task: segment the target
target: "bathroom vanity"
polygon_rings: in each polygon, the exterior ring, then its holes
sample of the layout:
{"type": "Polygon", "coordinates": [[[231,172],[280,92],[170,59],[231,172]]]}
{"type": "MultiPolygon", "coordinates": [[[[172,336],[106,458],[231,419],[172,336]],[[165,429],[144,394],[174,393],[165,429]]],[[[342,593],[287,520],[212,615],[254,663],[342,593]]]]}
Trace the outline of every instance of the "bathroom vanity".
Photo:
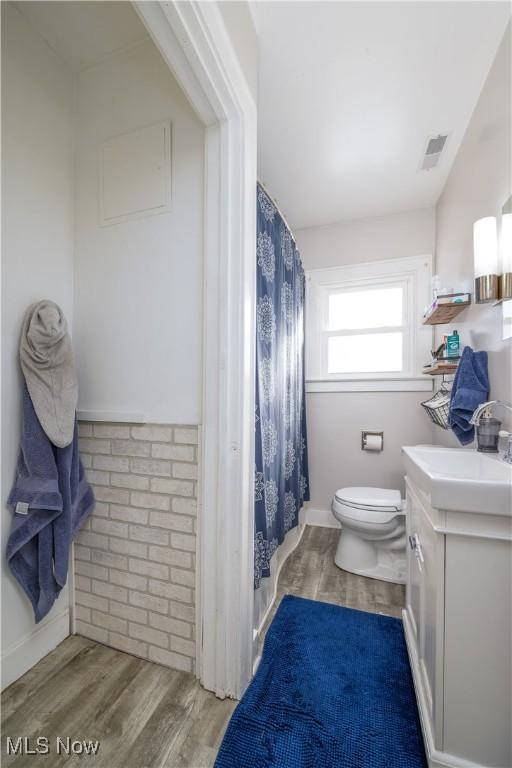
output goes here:
{"type": "Polygon", "coordinates": [[[404,628],[428,759],[430,768],[451,766],[459,768],[511,768],[512,761],[512,467],[499,457],[480,454],[475,451],[427,446],[403,447],[406,477],[407,535],[408,542],[406,604],[403,614],[404,628]]]}

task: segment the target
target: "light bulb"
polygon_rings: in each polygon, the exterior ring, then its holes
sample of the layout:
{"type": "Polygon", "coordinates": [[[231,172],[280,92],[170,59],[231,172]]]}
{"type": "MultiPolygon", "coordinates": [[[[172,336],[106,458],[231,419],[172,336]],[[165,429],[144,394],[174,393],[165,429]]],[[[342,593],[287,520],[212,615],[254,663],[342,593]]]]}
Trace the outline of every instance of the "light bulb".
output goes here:
{"type": "Polygon", "coordinates": [[[496,217],[486,217],[479,220],[474,223],[474,273],[476,278],[488,275],[496,275],[498,272],[498,251],[497,234],[496,217]]]}
{"type": "Polygon", "coordinates": [[[507,273],[512,272],[512,213],[507,213],[502,215],[501,225],[500,242],[501,269],[502,273],[507,273]]]}

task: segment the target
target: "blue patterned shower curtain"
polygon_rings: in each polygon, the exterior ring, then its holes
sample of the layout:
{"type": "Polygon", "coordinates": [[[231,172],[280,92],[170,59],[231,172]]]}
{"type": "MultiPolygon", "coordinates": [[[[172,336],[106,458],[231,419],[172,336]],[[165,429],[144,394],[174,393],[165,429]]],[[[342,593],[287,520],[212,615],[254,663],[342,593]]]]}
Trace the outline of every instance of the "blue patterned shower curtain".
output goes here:
{"type": "Polygon", "coordinates": [[[262,578],[269,576],[271,558],[289,530],[297,526],[299,513],[304,501],[309,500],[309,485],[307,451],[304,368],[304,299],[305,283],[302,263],[291,232],[272,201],[258,184],[257,205],[257,333],[256,356],[256,431],[254,588],[259,588],[262,578]]]}

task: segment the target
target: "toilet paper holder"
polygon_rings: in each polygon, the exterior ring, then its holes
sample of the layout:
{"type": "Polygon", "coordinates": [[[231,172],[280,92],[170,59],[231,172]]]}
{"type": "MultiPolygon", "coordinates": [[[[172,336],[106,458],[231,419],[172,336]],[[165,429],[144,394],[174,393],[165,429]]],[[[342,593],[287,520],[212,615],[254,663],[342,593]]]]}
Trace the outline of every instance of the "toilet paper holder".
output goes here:
{"type": "Polygon", "coordinates": [[[384,446],[384,435],[383,431],[370,431],[366,430],[361,432],[361,449],[366,451],[370,451],[377,452],[382,451],[384,446]],[[368,444],[368,436],[376,437],[380,437],[381,443],[380,448],[370,447],[368,444]]]}

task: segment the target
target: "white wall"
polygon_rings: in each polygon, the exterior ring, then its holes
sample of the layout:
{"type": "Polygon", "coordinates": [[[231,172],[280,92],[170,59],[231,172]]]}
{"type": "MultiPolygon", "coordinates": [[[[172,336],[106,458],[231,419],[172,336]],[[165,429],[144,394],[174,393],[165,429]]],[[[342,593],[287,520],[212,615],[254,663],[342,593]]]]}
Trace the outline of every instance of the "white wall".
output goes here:
{"type": "MultiPolygon", "coordinates": [[[[432,430],[428,419],[419,404],[429,396],[426,392],[362,392],[358,393],[311,393],[307,395],[308,450],[311,492],[310,510],[330,510],[332,498],[337,489],[348,486],[369,486],[398,489],[404,494],[404,475],[401,456],[401,446],[432,442],[432,430]],[[361,450],[361,430],[384,431],[384,450],[378,454],[361,450]]],[[[334,524],[334,520],[327,516],[327,522],[334,524]]],[[[319,522],[325,520],[324,516],[318,516],[319,522]]]]}
{"type": "MultiPolygon", "coordinates": [[[[85,409],[143,413],[148,421],[193,424],[201,420],[202,346],[203,128],[150,40],[80,72],[75,82],[71,67],[64,63],[12,4],[2,3],[2,180],[3,186],[2,281],[2,498],[6,500],[13,478],[20,437],[21,376],[18,361],[18,345],[23,313],[30,302],[49,297],[61,305],[71,325],[80,387],[80,407],[85,409]],[[105,139],[165,120],[172,122],[172,203],[170,212],[106,227],[98,227],[98,147],[105,139]]],[[[30,605],[2,560],[2,637],[4,686],[21,675],[69,633],[67,587],[49,616],[36,628],[30,605]]],[[[3,552],[10,525],[11,513],[4,507],[2,520],[3,552]]]]}
{"type": "MultiPolygon", "coordinates": [[[[441,276],[444,284],[454,288],[473,292],[473,221],[485,216],[499,216],[502,207],[511,193],[511,109],[510,24],[485,84],[437,207],[436,270],[441,276]]],[[[512,400],[512,340],[502,341],[502,313],[500,307],[485,304],[471,306],[449,326],[438,326],[436,330],[438,338],[454,326],[459,330],[462,345],[468,344],[476,350],[487,350],[489,354],[489,370],[492,399],[512,400]]],[[[453,435],[435,430],[436,441],[451,445],[459,445],[453,435]]],[[[512,427],[512,420],[508,419],[508,424],[512,427]]]]}
{"type": "Polygon", "coordinates": [[[66,587],[48,616],[36,628],[30,603],[8,569],[5,559],[5,546],[12,515],[4,505],[13,480],[20,437],[22,379],[18,361],[18,346],[23,315],[28,304],[43,298],[53,299],[62,307],[69,321],[72,317],[73,275],[72,107],[73,101],[72,78],[67,68],[10,3],[2,3],[2,342],[2,673],[2,684],[6,685],[22,674],[68,634],[68,592],[66,587]]]}
{"type": "Polygon", "coordinates": [[[399,258],[432,253],[434,244],[435,211],[433,207],[420,210],[372,218],[366,218],[298,230],[295,234],[305,269],[312,269],[338,266],[344,264],[399,258]]]}
{"type": "MultiPolygon", "coordinates": [[[[370,393],[308,393],[307,398],[307,418],[311,500],[309,504],[308,519],[330,522],[332,517],[328,514],[334,490],[349,485],[360,485],[404,489],[400,449],[403,444],[432,443],[432,427],[419,403],[427,397],[426,392],[374,392],[370,393]],[[384,452],[375,454],[361,450],[361,430],[384,431],[384,452]],[[322,510],[324,514],[316,514],[311,510],[322,510]]],[[[387,216],[349,221],[322,227],[298,230],[295,234],[305,269],[311,269],[433,253],[434,243],[434,209],[426,209],[387,216]]]]}
{"type": "Polygon", "coordinates": [[[203,130],[177,83],[150,40],[79,73],[78,86],[75,294],[75,346],[80,384],[79,409],[142,413],[149,422],[197,424],[201,421],[202,320],[203,130]],[[98,148],[106,139],[166,120],[172,121],[172,211],[100,228],[98,215],[98,148]]]}

